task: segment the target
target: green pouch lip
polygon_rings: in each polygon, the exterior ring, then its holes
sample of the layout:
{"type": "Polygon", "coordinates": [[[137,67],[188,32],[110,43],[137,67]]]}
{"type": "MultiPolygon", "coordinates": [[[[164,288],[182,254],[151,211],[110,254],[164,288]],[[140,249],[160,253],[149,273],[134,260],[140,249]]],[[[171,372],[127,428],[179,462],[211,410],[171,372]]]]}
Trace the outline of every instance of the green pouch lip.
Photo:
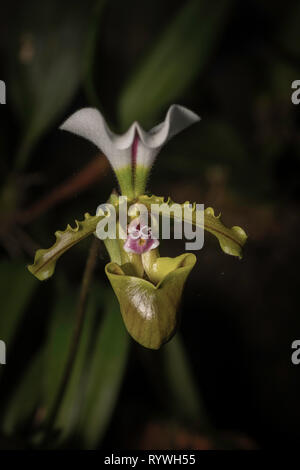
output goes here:
{"type": "Polygon", "coordinates": [[[183,264],[167,274],[156,286],[147,280],[126,274],[118,264],[111,262],[106,265],[105,271],[118,299],[122,316],[126,327],[129,333],[138,343],[147,348],[154,349],[158,349],[174,335],[178,322],[178,310],[180,303],[185,282],[189,274],[196,262],[196,256],[191,253],[187,253],[180,255],[183,264]]]}
{"type": "Polygon", "coordinates": [[[168,273],[160,282],[155,285],[149,281],[126,273],[122,268],[122,267],[126,269],[126,265],[121,265],[121,266],[116,263],[112,262],[108,263],[105,267],[105,271],[107,276],[109,275],[118,277],[119,276],[125,276],[133,280],[137,279],[146,283],[151,288],[155,289],[159,289],[164,281],[166,281],[169,276],[173,273],[186,268],[192,269],[194,266],[197,260],[196,256],[192,253],[185,253],[175,258],[182,257],[182,264],[181,264],[173,270],[168,273]],[[118,272],[114,272],[109,269],[114,268],[118,272]],[[186,261],[190,260],[189,265],[186,261]]]}

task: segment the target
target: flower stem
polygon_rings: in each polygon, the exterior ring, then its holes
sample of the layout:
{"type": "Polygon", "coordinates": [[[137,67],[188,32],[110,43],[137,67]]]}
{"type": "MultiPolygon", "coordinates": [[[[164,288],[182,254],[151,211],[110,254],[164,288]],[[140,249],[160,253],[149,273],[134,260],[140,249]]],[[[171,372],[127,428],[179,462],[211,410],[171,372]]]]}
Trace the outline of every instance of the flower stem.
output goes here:
{"type": "Polygon", "coordinates": [[[134,198],[134,191],[132,175],[132,169],[130,165],[126,165],[126,166],[116,170],[115,171],[116,176],[120,187],[121,193],[123,196],[127,196],[129,200],[134,198]]]}
{"type": "Polygon", "coordinates": [[[48,418],[46,425],[45,436],[44,438],[46,441],[55,423],[56,418],[60,410],[69,381],[75,362],[84,322],[90,283],[92,279],[96,263],[96,257],[99,240],[95,238],[92,242],[82,279],[79,297],[76,310],[75,322],[75,326],[66,364],[58,392],[53,406],[48,418]]]}
{"type": "Polygon", "coordinates": [[[142,165],[137,165],[135,171],[134,185],[134,189],[135,197],[137,197],[144,194],[146,189],[146,185],[148,176],[149,176],[150,168],[142,165]]]}

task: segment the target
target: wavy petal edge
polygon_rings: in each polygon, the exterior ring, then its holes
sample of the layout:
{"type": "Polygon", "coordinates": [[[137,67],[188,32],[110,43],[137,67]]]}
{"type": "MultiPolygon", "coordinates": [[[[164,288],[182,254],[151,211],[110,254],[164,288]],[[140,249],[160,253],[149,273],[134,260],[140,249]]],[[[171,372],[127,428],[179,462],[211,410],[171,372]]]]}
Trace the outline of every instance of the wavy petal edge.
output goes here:
{"type": "MultiPolygon", "coordinates": [[[[221,220],[221,213],[216,217],[213,207],[209,207],[204,210],[204,229],[213,234],[218,239],[220,246],[224,253],[241,258],[242,258],[242,249],[245,244],[248,237],[244,230],[238,226],[234,226],[229,228],[224,225],[221,220]]],[[[138,198],[138,201],[143,204],[148,208],[153,204],[157,204],[159,205],[166,204],[170,208],[173,204],[177,204],[170,197],[166,198],[154,195],[150,196],[144,195],[138,198]]],[[[183,215],[182,219],[196,226],[196,213],[197,211],[196,202],[191,204],[188,200],[183,203],[179,204],[183,210],[185,206],[189,205],[190,209],[191,218],[185,220],[183,215]]],[[[174,219],[175,217],[174,213],[170,216],[174,219]]],[[[162,210],[161,214],[164,215],[162,210]]]]}
{"type": "Polygon", "coordinates": [[[68,224],[64,231],[59,230],[55,232],[56,241],[49,249],[40,249],[36,252],[33,264],[27,266],[28,270],[38,279],[42,281],[51,277],[55,270],[56,263],[60,256],[73,246],[88,236],[95,232],[97,224],[103,216],[92,216],[88,213],[85,213],[82,221],[75,220],[75,228],[68,224]]]}

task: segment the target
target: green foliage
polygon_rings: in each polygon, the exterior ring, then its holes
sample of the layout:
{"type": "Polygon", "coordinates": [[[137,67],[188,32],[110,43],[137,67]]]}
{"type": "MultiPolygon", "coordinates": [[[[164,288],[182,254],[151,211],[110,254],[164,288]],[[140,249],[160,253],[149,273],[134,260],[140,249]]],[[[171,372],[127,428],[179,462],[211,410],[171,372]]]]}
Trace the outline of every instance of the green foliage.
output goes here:
{"type": "Polygon", "coordinates": [[[16,262],[2,260],[0,264],[0,276],[1,280],[0,287],[1,309],[0,322],[0,339],[6,342],[8,352],[16,330],[19,325],[23,314],[38,284],[34,278],[28,273],[24,273],[24,262],[20,261],[16,262]]]}
{"type": "Polygon", "coordinates": [[[122,380],[125,370],[129,348],[129,337],[125,329],[119,310],[118,304],[112,292],[107,292],[106,309],[104,316],[97,329],[94,336],[94,343],[89,362],[84,373],[85,388],[79,422],[78,433],[83,437],[84,447],[90,449],[95,447],[100,441],[108,425],[114,409],[118,396],[122,380]]]}
{"type": "Polygon", "coordinates": [[[231,0],[221,0],[216,3],[209,2],[202,0],[191,0],[186,3],[177,16],[162,34],[154,47],[149,52],[124,88],[119,101],[119,111],[122,124],[126,127],[132,122],[136,120],[145,124],[151,125],[160,111],[178,99],[203,69],[224,26],[231,0]]]}
{"type": "MultiPolygon", "coordinates": [[[[47,339],[45,344],[42,389],[42,397],[41,406],[47,419],[51,411],[56,399],[65,369],[74,329],[74,315],[76,306],[77,298],[69,288],[60,296],[53,312],[49,326],[47,339]]],[[[86,320],[84,324],[79,347],[75,360],[71,377],[60,408],[58,415],[54,424],[54,428],[58,433],[57,439],[60,441],[67,438],[74,432],[74,428],[77,423],[79,412],[82,382],[82,376],[84,372],[86,357],[89,350],[89,345],[92,334],[96,311],[98,311],[101,304],[97,305],[93,293],[90,297],[86,312],[86,320]]],[[[99,300],[103,294],[103,289],[98,288],[100,295],[96,298],[99,300]]]]}
{"type": "MultiPolygon", "coordinates": [[[[65,393],[62,404],[54,424],[54,442],[56,446],[63,444],[69,439],[80,436],[88,448],[94,447],[101,440],[115,406],[126,365],[129,341],[128,335],[123,325],[116,300],[100,285],[95,285],[91,292],[86,314],[86,319],[71,378],[65,393]],[[102,305],[106,305],[103,318],[98,319],[102,305]]],[[[9,398],[2,421],[1,430],[7,435],[13,435],[21,430],[23,423],[30,424],[32,442],[38,442],[43,435],[43,428],[56,399],[64,372],[74,328],[74,311],[76,304],[76,297],[67,286],[57,292],[58,298],[51,315],[46,342],[29,365],[22,378],[20,385],[9,398]],[[36,441],[35,435],[41,437],[36,441]]]]}
{"type": "Polygon", "coordinates": [[[19,386],[14,389],[7,402],[1,424],[1,432],[8,436],[12,436],[21,432],[25,425],[31,425],[38,407],[41,403],[42,393],[42,380],[41,380],[45,373],[45,364],[43,355],[40,351],[31,361],[21,380],[19,386]]]}
{"type": "Polygon", "coordinates": [[[96,53],[97,51],[97,41],[99,33],[99,25],[101,28],[101,21],[100,21],[102,12],[106,3],[106,0],[97,0],[92,10],[91,18],[87,34],[86,44],[83,63],[83,83],[88,100],[91,105],[98,107],[100,100],[95,89],[93,74],[94,68],[97,61],[96,53]]]}
{"type": "Polygon", "coordinates": [[[205,432],[211,430],[211,424],[200,395],[197,388],[189,362],[180,334],[177,334],[165,347],[162,352],[163,356],[163,370],[166,377],[166,382],[168,387],[169,401],[170,407],[175,415],[191,425],[198,426],[205,432]]]}
{"type": "Polygon", "coordinates": [[[15,37],[11,44],[11,50],[9,56],[9,80],[11,96],[17,112],[23,123],[23,136],[16,161],[17,169],[23,169],[37,141],[40,137],[64,111],[71,101],[81,82],[83,65],[86,65],[85,53],[87,49],[86,42],[89,30],[89,16],[86,9],[94,3],[90,0],[83,2],[72,2],[68,1],[58,6],[55,1],[47,0],[42,3],[31,0],[19,5],[15,23],[12,27],[15,32],[15,37]]]}

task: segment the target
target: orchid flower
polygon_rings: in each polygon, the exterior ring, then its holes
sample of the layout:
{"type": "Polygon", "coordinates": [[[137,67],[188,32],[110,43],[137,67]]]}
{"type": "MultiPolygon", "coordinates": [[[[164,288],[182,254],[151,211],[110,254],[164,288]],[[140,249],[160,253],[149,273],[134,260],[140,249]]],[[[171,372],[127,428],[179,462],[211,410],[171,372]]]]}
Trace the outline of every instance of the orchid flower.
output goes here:
{"type": "MultiPolygon", "coordinates": [[[[146,224],[141,215],[129,213],[130,221],[126,228],[125,238],[120,236],[107,238],[104,243],[111,260],[105,267],[105,272],[118,299],[122,316],[128,331],[135,340],[145,347],[152,349],[157,349],[174,335],[178,321],[178,312],[185,282],[197,260],[193,253],[184,253],[174,258],[160,257],[158,249],[160,240],[152,234],[150,227],[146,224]]],[[[172,199],[145,194],[148,175],[157,155],[164,144],[172,137],[200,119],[195,113],[180,105],[171,105],[164,121],[146,133],[136,121],[124,135],[116,135],[109,129],[101,113],[94,108],[85,108],[76,112],[65,121],[60,128],[86,138],[98,147],[107,157],[116,175],[120,188],[121,195],[126,197],[134,204],[141,204],[151,211],[153,204],[162,208],[162,215],[176,220],[177,215],[168,210],[173,204],[172,199]]],[[[48,279],[54,273],[56,262],[61,255],[74,245],[91,234],[98,236],[98,228],[107,215],[99,206],[94,216],[86,213],[83,221],[77,221],[73,229],[69,224],[65,231],[57,231],[55,244],[48,249],[37,250],[33,264],[27,268],[40,280],[48,279]]],[[[198,218],[198,208],[194,203],[187,216],[184,210],[186,203],[179,206],[185,222],[204,229],[214,235],[225,253],[241,258],[243,246],[247,238],[243,229],[237,226],[230,228],[224,226],[219,216],[215,216],[213,208],[208,207],[202,213],[201,224],[198,218]]],[[[121,226],[121,204],[115,190],[109,198],[111,212],[116,214],[118,226],[121,226]]]]}

